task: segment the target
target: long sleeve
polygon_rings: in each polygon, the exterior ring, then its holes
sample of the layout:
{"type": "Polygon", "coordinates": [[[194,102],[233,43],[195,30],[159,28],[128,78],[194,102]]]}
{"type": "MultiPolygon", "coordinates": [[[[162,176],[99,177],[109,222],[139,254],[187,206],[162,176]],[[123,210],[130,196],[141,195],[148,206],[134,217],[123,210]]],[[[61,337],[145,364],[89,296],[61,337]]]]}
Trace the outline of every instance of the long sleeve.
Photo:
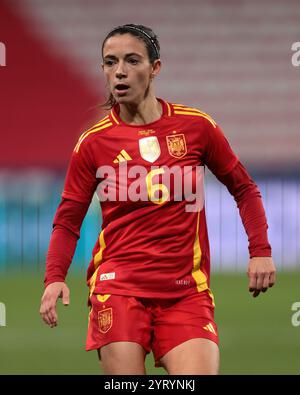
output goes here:
{"type": "Polygon", "coordinates": [[[83,203],[63,198],[56,212],[53,224],[53,230],[52,232],[46,259],[46,269],[44,281],[45,286],[57,281],[64,281],[73,258],[76,248],[77,242],[80,236],[80,229],[84,218],[89,207],[89,203],[83,203]]]}
{"type": "Polygon", "coordinates": [[[260,192],[257,186],[251,178],[242,164],[239,161],[234,168],[227,174],[217,177],[226,187],[235,200],[246,232],[248,236],[250,257],[271,257],[271,247],[268,240],[267,231],[268,227],[264,209],[260,192]]]}
{"type": "Polygon", "coordinates": [[[271,256],[271,247],[268,240],[267,233],[268,226],[262,201],[261,195],[256,185],[247,172],[232,149],[227,139],[218,125],[213,125],[207,121],[206,136],[206,146],[204,158],[205,163],[212,172],[227,188],[236,201],[245,230],[248,236],[250,257],[258,257],[271,256]]]}
{"type": "Polygon", "coordinates": [[[77,144],[74,150],[73,150],[66,177],[61,202],[56,212],[53,224],[53,229],[46,259],[46,270],[44,282],[46,286],[53,282],[60,281],[64,281],[73,258],[76,248],[77,242],[80,236],[80,229],[97,185],[96,168],[93,159],[90,145],[86,141],[80,145],[80,149],[77,149],[77,144]]]}

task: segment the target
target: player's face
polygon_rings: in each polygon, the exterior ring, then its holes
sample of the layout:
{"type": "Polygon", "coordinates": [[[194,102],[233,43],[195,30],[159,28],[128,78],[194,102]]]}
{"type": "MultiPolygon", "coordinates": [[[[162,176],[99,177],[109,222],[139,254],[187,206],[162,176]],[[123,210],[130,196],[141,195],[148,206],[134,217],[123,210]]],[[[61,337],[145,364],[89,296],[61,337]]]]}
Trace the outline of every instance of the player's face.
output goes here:
{"type": "Polygon", "coordinates": [[[118,35],[109,38],[106,42],[103,49],[103,62],[102,66],[111,92],[115,99],[120,104],[128,104],[132,103],[137,104],[144,100],[148,93],[151,80],[159,71],[160,65],[160,60],[155,61],[153,65],[150,63],[146,47],[144,42],[131,34],[118,35]]]}

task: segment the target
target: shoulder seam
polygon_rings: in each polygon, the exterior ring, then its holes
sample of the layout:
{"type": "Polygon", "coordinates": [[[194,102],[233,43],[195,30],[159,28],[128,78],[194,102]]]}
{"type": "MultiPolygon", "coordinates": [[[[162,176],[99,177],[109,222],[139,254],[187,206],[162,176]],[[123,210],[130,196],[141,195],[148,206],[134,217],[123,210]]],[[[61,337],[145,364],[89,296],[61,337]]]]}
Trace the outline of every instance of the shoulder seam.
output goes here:
{"type": "Polygon", "coordinates": [[[100,121],[96,124],[87,130],[83,133],[81,135],[79,138],[77,143],[74,149],[75,152],[78,153],[81,143],[90,135],[94,133],[99,132],[109,127],[113,126],[113,124],[109,117],[107,116],[100,121]]]}
{"type": "Polygon", "coordinates": [[[101,119],[101,120],[91,127],[86,130],[80,135],[79,140],[83,138],[85,134],[98,126],[99,126],[108,121],[110,117],[106,116],[105,117],[101,119]]]}
{"type": "Polygon", "coordinates": [[[212,117],[208,114],[196,108],[190,107],[180,104],[172,104],[174,110],[174,114],[178,115],[182,115],[197,116],[207,119],[213,126],[215,128],[217,124],[216,123],[212,117]]]}

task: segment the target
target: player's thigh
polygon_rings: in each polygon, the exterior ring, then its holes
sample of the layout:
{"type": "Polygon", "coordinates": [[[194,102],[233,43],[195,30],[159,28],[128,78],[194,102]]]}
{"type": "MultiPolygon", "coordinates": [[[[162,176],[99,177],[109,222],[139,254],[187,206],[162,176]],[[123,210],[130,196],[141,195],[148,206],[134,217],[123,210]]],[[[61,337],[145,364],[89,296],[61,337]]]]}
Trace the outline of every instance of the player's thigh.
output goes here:
{"type": "Polygon", "coordinates": [[[201,338],[193,338],[175,347],[163,356],[160,361],[169,374],[174,375],[213,375],[218,374],[219,368],[219,349],[217,344],[209,339],[201,338]]]}
{"type": "Polygon", "coordinates": [[[165,307],[161,305],[155,318],[154,329],[154,340],[152,344],[156,365],[165,367],[168,372],[172,374],[210,374],[217,373],[219,364],[218,335],[217,326],[214,321],[214,306],[212,294],[208,290],[200,293],[194,294],[180,299],[171,305],[165,307]],[[205,363],[199,363],[202,359],[205,363]]]}
{"type": "Polygon", "coordinates": [[[125,342],[120,341],[116,342],[113,342],[101,347],[98,351],[99,358],[101,362],[102,369],[104,374],[118,374],[116,375],[129,374],[142,375],[146,373],[145,370],[145,362],[146,352],[144,348],[139,344],[134,342],[125,342]]]}
{"type": "Polygon", "coordinates": [[[106,374],[143,374],[145,355],[151,350],[151,317],[149,312],[138,298],[118,295],[92,295],[90,299],[91,305],[91,311],[89,317],[88,331],[86,349],[91,350],[97,349],[101,361],[102,367],[106,374]]]}

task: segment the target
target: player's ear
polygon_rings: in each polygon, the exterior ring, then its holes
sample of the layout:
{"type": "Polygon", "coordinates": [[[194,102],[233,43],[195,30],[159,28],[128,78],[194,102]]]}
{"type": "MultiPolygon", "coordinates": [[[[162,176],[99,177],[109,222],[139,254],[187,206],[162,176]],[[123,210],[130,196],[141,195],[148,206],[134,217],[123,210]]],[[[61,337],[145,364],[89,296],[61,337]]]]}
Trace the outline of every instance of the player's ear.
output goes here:
{"type": "Polygon", "coordinates": [[[152,79],[159,74],[159,73],[161,69],[162,64],[160,59],[156,59],[153,64],[152,67],[151,77],[152,79]]]}

